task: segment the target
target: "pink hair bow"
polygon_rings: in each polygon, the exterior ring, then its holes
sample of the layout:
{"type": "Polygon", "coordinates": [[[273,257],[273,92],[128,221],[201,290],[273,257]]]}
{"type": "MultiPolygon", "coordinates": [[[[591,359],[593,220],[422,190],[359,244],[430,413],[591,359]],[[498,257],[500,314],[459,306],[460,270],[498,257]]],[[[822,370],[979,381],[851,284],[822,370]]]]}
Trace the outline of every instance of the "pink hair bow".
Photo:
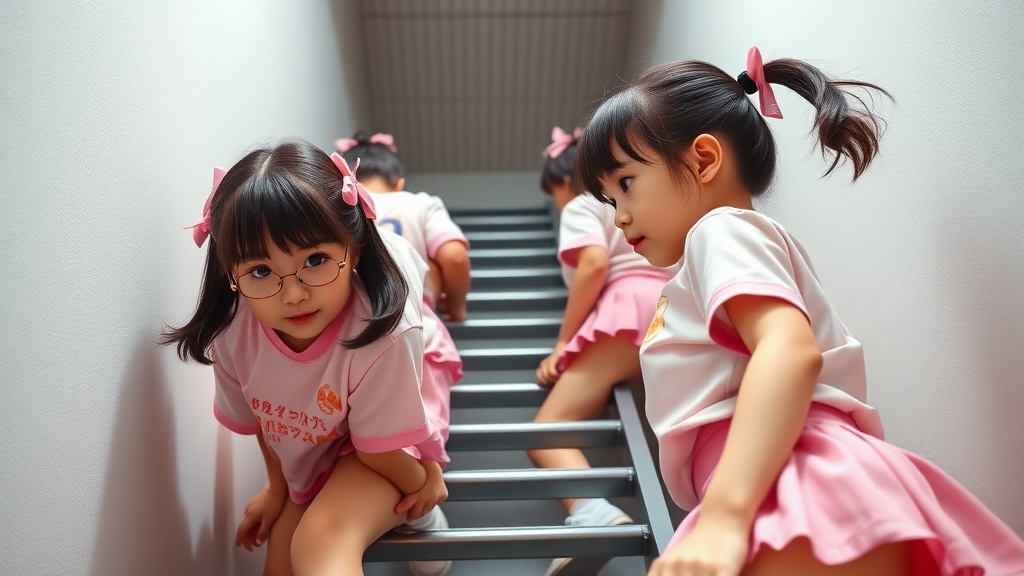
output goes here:
{"type": "Polygon", "coordinates": [[[375,207],[372,198],[369,193],[365,188],[356,178],[355,174],[359,166],[359,159],[356,160],[355,168],[351,170],[343,157],[337,153],[332,153],[331,158],[340,171],[343,177],[342,199],[347,204],[354,207],[358,202],[362,207],[364,212],[369,219],[376,220],[375,207]]]}
{"type": "Polygon", "coordinates": [[[555,159],[579,138],[582,133],[582,129],[578,127],[574,130],[572,134],[568,134],[562,128],[555,126],[552,131],[552,143],[546,147],[542,155],[555,159]]]}
{"type": "Polygon", "coordinates": [[[227,171],[215,166],[212,189],[205,203],[203,213],[202,220],[193,226],[186,227],[183,229],[192,229],[193,233],[193,239],[198,247],[202,247],[206,240],[210,235],[210,224],[212,200],[217,189],[227,171]]]}
{"type": "MultiPolygon", "coordinates": [[[[391,134],[377,133],[368,138],[368,143],[380,144],[389,148],[393,153],[397,153],[397,148],[394,144],[394,138],[391,134]]],[[[335,141],[335,147],[338,152],[343,153],[360,143],[357,140],[352,138],[343,138],[335,141]]]]}
{"type": "Polygon", "coordinates": [[[760,109],[763,116],[782,119],[783,117],[776,100],[772,89],[769,83],[765,80],[762,59],[759,49],[755,46],[748,51],[747,62],[747,74],[750,78],[756,84],[759,97],[760,109]]]}

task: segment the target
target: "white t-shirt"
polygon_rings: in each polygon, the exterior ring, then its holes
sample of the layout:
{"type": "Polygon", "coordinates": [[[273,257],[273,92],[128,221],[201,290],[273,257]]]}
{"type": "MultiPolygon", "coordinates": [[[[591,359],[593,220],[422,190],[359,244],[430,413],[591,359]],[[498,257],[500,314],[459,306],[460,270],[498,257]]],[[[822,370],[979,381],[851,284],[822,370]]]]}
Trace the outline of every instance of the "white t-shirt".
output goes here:
{"type": "Polygon", "coordinates": [[[801,245],[776,222],[757,212],[732,208],[713,209],[693,226],[687,237],[681,271],[664,287],[656,316],[641,347],[641,365],[647,395],[646,408],[651,425],[659,439],[662,472],[673,499],[684,509],[691,510],[698,502],[692,482],[692,452],[699,427],[732,416],[737,394],[750,354],[730,322],[723,304],[738,295],[759,295],[783,299],[802,311],[808,318],[824,362],[812,400],[848,412],[863,432],[882,438],[882,424],[876,410],[866,404],[866,374],[862,345],[849,334],[830,304],[801,245]]]}
{"type": "Polygon", "coordinates": [[[443,439],[437,429],[428,423],[421,395],[424,343],[420,314],[423,271],[426,266],[403,240],[385,231],[381,235],[410,285],[410,293],[401,322],[392,332],[363,348],[349,349],[340,343],[361,333],[372,314],[366,293],[358,276],[352,275],[352,290],[345,308],[304,352],[293,352],[272,329],[261,324],[249,309],[246,299],[241,297],[234,319],[212,344],[216,388],[214,410],[217,419],[228,429],[241,434],[261,433],[280,461],[293,500],[298,503],[309,502],[325,483],[338,457],[355,449],[374,454],[414,446],[424,459],[446,462],[443,439]]]}
{"type": "Polygon", "coordinates": [[[613,207],[599,202],[588,194],[580,194],[568,202],[561,212],[560,219],[558,258],[562,265],[563,278],[567,286],[572,286],[578,263],[578,254],[581,249],[588,246],[600,246],[607,251],[609,259],[609,268],[605,285],[628,275],[641,275],[669,279],[679,268],[678,263],[669,268],[658,268],[653,266],[626,242],[623,233],[614,225],[615,212],[613,207]]]}
{"type": "Polygon", "coordinates": [[[441,199],[425,192],[415,193],[400,191],[399,192],[381,193],[371,192],[377,216],[376,223],[378,227],[388,229],[407,240],[423,260],[435,259],[437,250],[444,244],[450,241],[460,241],[468,247],[468,242],[458,225],[453,222],[441,199]]]}

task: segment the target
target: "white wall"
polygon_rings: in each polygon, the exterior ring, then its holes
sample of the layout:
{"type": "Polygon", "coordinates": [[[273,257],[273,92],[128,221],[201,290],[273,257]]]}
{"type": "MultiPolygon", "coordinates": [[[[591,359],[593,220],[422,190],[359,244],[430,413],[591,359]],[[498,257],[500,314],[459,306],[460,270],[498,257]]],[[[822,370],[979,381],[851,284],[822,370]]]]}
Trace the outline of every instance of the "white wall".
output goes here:
{"type": "Polygon", "coordinates": [[[425,191],[442,198],[448,208],[486,208],[531,207],[539,206],[548,202],[549,198],[540,188],[540,171],[499,171],[495,172],[452,172],[414,173],[407,175],[406,189],[410,191],[425,191]]]}
{"type": "Polygon", "coordinates": [[[704,59],[736,75],[744,69],[747,49],[756,43],[766,60],[784,56],[811,60],[835,74],[872,81],[891,91],[898,104],[881,108],[890,123],[879,159],[856,185],[848,185],[850,171],[819,181],[825,165],[812,147],[810,106],[784,88],[775,89],[785,120],[769,120],[780,146],[781,164],[774,193],[763,207],[802,239],[843,320],[866,346],[871,402],[881,410],[890,441],[932,459],[975,493],[1020,534],[1024,534],[1024,320],[1024,194],[1024,165],[1020,158],[1024,117],[1017,74],[1024,60],[1024,4],[1017,0],[904,2],[883,1],[839,2],[737,0],[708,2],[641,0],[634,21],[631,62],[704,59]]]}
{"type": "Polygon", "coordinates": [[[196,222],[210,188],[213,165],[228,166],[252,145],[298,134],[323,147],[367,124],[360,68],[362,62],[354,2],[241,0],[171,2],[6,0],[0,6],[0,239],[5,269],[0,278],[0,417],[5,434],[0,449],[0,572],[21,575],[88,574],[96,576],[254,573],[262,560],[233,547],[235,526],[247,499],[266,482],[255,441],[228,434],[213,419],[211,370],[179,363],[171,350],[154,344],[164,322],[180,324],[194,307],[204,254],[182,227],[196,222]]]}

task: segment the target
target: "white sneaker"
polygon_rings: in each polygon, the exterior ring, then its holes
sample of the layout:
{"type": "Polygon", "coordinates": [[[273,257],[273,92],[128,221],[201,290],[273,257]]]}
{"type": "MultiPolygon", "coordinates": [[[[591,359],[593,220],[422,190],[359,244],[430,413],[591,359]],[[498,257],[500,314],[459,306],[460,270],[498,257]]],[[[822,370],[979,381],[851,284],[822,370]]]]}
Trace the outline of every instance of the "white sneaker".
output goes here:
{"type": "MultiPolygon", "coordinates": [[[[449,527],[447,519],[440,507],[436,506],[429,513],[418,519],[406,522],[395,530],[405,533],[444,529],[449,527]]],[[[407,564],[413,576],[447,576],[451,570],[452,561],[411,561],[407,564]]]]}
{"type": "MultiPolygon", "coordinates": [[[[632,524],[633,520],[621,510],[602,498],[579,500],[573,507],[570,515],[564,523],[568,526],[614,526],[632,524]]],[[[545,576],[595,576],[613,557],[582,557],[580,558],[558,558],[553,560],[545,576]]]]}

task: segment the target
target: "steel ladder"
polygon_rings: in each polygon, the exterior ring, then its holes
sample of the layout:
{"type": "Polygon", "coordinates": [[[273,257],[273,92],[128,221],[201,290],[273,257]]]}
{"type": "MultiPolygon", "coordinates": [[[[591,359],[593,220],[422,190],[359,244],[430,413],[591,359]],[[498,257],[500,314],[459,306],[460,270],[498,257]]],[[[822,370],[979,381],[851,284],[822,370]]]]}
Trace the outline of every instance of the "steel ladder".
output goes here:
{"type": "Polygon", "coordinates": [[[407,535],[388,533],[366,551],[367,575],[406,574],[405,560],[454,560],[451,576],[465,576],[486,573],[490,576],[543,574],[551,558],[567,556],[619,556],[600,573],[606,576],[640,575],[667,544],[674,529],[632,392],[625,382],[616,386],[604,419],[581,422],[532,424],[531,420],[548,391],[534,383],[533,374],[539,362],[553,350],[567,294],[556,258],[556,215],[549,206],[529,209],[451,211],[471,242],[472,284],[466,321],[448,324],[464,361],[465,378],[452,391],[452,422],[448,447],[453,462],[444,475],[451,495],[443,506],[452,529],[407,535]],[[556,499],[567,497],[607,497],[634,518],[636,525],[608,527],[564,527],[565,513],[556,499]],[[594,468],[582,470],[535,469],[525,455],[528,448],[583,448],[594,468]]]}

